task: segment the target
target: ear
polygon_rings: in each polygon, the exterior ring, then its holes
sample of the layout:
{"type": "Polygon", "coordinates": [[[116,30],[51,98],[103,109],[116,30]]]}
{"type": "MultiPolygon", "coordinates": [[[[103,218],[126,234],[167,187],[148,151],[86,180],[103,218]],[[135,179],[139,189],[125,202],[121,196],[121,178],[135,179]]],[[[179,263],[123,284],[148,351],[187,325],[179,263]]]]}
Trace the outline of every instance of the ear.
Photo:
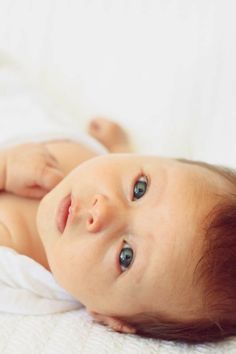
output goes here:
{"type": "Polygon", "coordinates": [[[137,331],[132,326],[127,324],[123,321],[114,317],[97,313],[93,311],[89,311],[89,313],[93,318],[96,322],[101,323],[108,326],[113,329],[113,330],[118,332],[134,334],[137,331]]]}

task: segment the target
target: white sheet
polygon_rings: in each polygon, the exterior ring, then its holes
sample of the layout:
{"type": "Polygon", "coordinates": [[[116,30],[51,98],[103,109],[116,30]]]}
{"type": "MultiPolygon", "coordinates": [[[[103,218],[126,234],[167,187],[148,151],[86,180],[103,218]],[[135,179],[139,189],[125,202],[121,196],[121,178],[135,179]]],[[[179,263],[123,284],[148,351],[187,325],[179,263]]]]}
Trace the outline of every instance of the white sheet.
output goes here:
{"type": "Polygon", "coordinates": [[[20,254],[9,248],[0,246],[0,312],[16,314],[31,315],[41,315],[53,313],[59,313],[81,308],[81,304],[77,301],[58,285],[51,273],[42,266],[29,257],[20,254]]]}

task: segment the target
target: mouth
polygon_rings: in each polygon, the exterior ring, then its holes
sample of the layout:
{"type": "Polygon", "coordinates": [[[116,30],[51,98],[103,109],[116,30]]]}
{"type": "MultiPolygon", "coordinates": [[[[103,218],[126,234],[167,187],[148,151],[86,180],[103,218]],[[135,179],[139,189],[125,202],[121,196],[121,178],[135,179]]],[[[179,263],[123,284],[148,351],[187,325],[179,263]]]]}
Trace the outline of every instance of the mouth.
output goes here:
{"type": "Polygon", "coordinates": [[[59,206],[56,215],[56,225],[58,230],[61,234],[64,232],[67,222],[69,214],[69,210],[71,205],[71,194],[70,194],[63,198],[59,204],[59,206]]]}

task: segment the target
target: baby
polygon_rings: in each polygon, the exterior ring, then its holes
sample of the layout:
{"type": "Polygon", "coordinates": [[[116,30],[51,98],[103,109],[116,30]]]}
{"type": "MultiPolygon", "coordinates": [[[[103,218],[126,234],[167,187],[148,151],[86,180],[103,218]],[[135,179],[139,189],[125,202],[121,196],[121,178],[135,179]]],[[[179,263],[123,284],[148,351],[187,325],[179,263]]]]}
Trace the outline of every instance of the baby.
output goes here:
{"type": "Polygon", "coordinates": [[[96,320],[120,332],[141,334],[141,336],[194,343],[218,340],[236,333],[235,307],[236,303],[236,199],[235,194],[236,176],[233,171],[203,163],[132,154],[127,136],[121,127],[109,120],[98,118],[90,122],[89,133],[106,146],[111,153],[99,156],[92,150],[74,141],[62,140],[26,144],[0,150],[0,184],[2,192],[0,202],[0,243],[32,258],[51,272],[60,285],[81,302],[96,320]]]}

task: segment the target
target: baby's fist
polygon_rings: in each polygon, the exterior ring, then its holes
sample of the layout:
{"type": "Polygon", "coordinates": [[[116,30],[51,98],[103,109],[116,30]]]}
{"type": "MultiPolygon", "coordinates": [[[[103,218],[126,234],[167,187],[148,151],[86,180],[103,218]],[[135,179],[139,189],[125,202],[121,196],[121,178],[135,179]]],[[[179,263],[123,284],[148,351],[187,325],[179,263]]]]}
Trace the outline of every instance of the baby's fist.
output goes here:
{"type": "Polygon", "coordinates": [[[4,189],[9,192],[25,197],[34,198],[41,198],[53,188],[62,180],[64,176],[59,167],[57,160],[51,155],[46,146],[41,143],[27,143],[10,148],[6,150],[5,180],[4,189]]]}

